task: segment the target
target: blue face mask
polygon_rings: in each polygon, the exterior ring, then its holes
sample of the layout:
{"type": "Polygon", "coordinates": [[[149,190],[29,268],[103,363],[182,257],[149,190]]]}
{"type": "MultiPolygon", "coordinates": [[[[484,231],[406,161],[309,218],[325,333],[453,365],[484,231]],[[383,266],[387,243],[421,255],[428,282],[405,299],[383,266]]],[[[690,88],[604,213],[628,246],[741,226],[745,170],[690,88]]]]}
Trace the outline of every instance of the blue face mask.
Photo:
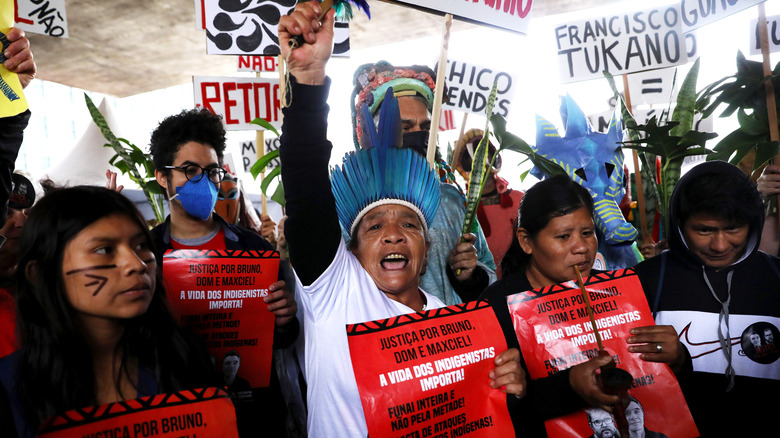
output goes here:
{"type": "Polygon", "coordinates": [[[192,216],[199,218],[204,221],[208,219],[216,203],[218,191],[216,186],[209,178],[204,175],[198,182],[188,181],[182,187],[176,187],[177,198],[181,203],[185,211],[192,216]]]}

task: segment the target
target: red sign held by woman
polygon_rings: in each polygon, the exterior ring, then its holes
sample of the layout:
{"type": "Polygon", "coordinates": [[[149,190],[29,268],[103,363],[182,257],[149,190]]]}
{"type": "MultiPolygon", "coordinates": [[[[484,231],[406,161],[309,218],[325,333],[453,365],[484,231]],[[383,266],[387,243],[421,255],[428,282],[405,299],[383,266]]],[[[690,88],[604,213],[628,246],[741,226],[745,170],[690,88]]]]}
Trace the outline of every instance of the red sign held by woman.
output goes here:
{"type": "Polygon", "coordinates": [[[506,342],[492,309],[486,302],[479,301],[442,308],[433,311],[403,315],[385,320],[349,325],[347,329],[352,362],[370,437],[446,437],[466,435],[478,437],[515,436],[506,405],[506,394],[488,385],[488,375],[494,367],[494,357],[507,349],[506,342]]]}

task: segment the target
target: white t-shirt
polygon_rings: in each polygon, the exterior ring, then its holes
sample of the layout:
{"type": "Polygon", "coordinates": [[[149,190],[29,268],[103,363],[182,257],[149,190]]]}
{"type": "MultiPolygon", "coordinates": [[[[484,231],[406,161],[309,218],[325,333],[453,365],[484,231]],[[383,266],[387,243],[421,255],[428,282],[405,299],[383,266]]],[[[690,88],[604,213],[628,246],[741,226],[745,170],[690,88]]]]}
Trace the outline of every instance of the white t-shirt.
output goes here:
{"type": "MultiPolygon", "coordinates": [[[[402,314],[413,313],[413,309],[389,298],[379,290],[373,280],[342,241],[332,263],[318,279],[308,287],[304,287],[296,275],[297,296],[304,315],[305,355],[305,372],[307,383],[308,413],[308,433],[310,437],[367,437],[367,428],[351,360],[346,331],[347,324],[385,319],[402,314]]],[[[444,307],[443,301],[423,291],[427,300],[427,310],[444,307]]]]}

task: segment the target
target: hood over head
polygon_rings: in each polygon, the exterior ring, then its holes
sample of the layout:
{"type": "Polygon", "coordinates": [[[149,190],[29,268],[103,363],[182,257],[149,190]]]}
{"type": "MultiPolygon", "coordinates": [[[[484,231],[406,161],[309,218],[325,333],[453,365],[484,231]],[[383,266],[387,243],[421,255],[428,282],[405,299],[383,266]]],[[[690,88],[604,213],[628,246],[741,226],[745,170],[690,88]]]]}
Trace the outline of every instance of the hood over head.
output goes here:
{"type": "Polygon", "coordinates": [[[676,255],[697,265],[702,265],[702,261],[690,253],[683,234],[683,224],[690,215],[703,212],[719,216],[738,223],[748,222],[749,228],[745,253],[735,264],[741,263],[747,257],[758,250],[764,219],[764,207],[755,185],[746,174],[734,165],[721,161],[708,161],[695,166],[680,178],[674,189],[670,200],[669,217],[670,231],[667,235],[670,250],[676,255]]]}

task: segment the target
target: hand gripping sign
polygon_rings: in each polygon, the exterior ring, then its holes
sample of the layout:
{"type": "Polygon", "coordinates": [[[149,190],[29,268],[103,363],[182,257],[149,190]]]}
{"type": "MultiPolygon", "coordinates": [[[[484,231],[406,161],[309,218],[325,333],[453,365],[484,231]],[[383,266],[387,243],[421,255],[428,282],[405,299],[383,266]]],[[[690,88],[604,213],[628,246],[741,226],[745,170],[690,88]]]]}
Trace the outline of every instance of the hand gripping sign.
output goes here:
{"type": "Polygon", "coordinates": [[[224,376],[229,392],[250,397],[249,389],[269,386],[275,316],[268,309],[263,299],[268,293],[268,287],[278,279],[279,254],[272,251],[219,250],[168,250],[163,257],[163,276],[168,302],[177,319],[203,338],[210,354],[214,357],[218,369],[224,376]]]}
{"type": "MultiPolygon", "coordinates": [[[[618,367],[628,371],[635,379],[627,393],[639,401],[644,415],[644,427],[664,434],[669,437],[693,437],[699,435],[675,377],[667,364],[642,361],[637,354],[628,352],[626,340],[632,327],[653,325],[654,322],[639,280],[632,268],[598,274],[586,279],[584,283],[594,315],[595,323],[605,348],[613,357],[618,367]]],[[[577,284],[572,281],[535,290],[523,292],[507,297],[510,312],[529,374],[532,379],[542,378],[586,361],[598,355],[597,341],[582,294],[577,284]]],[[[545,422],[549,437],[588,436],[597,431],[592,430],[584,410],[545,422]]]]}
{"type": "Polygon", "coordinates": [[[236,419],[234,407],[230,399],[223,390],[214,387],[166,394],[162,394],[69,411],[45,421],[39,436],[43,438],[96,437],[121,437],[136,438],[151,437],[172,438],[184,436],[203,438],[237,438],[236,419]]]}
{"type": "Polygon", "coordinates": [[[506,393],[488,386],[488,374],[494,367],[494,356],[506,350],[506,342],[491,307],[484,300],[447,307],[431,311],[402,315],[385,320],[348,325],[347,330],[351,357],[370,437],[455,437],[468,434],[477,437],[515,436],[506,405],[506,393]]]}

